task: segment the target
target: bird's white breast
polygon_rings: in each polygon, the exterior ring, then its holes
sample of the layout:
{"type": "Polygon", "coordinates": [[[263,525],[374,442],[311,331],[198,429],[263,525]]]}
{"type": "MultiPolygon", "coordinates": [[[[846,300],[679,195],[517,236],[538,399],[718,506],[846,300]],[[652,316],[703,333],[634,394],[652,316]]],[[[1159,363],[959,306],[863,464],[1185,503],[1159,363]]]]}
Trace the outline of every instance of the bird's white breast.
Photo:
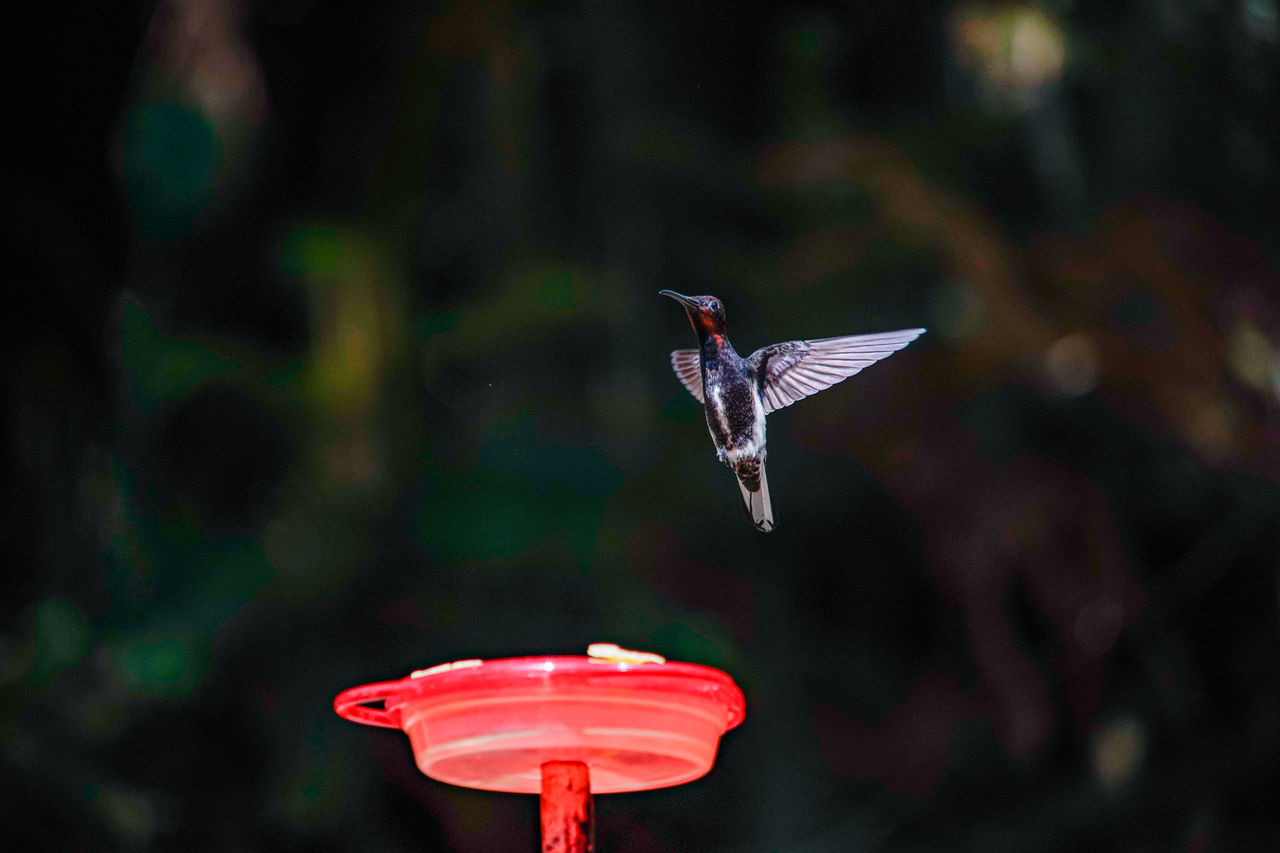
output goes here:
{"type": "Polygon", "coordinates": [[[734,441],[727,414],[722,404],[722,395],[719,387],[711,386],[707,391],[709,400],[723,434],[730,437],[722,452],[724,456],[732,465],[740,457],[750,458],[762,457],[766,445],[765,424],[765,415],[762,402],[758,393],[752,393],[751,397],[754,415],[750,434],[743,440],[734,441]]]}
{"type": "Polygon", "coordinates": [[[765,429],[765,414],[759,393],[752,392],[752,401],[754,413],[752,431],[749,441],[741,448],[740,453],[753,457],[763,455],[766,442],[765,429]]]}
{"type": "Polygon", "coordinates": [[[715,413],[719,424],[724,435],[728,436],[732,435],[726,412],[723,404],[721,388],[717,385],[712,385],[708,390],[709,397],[712,404],[712,409],[715,413]]]}

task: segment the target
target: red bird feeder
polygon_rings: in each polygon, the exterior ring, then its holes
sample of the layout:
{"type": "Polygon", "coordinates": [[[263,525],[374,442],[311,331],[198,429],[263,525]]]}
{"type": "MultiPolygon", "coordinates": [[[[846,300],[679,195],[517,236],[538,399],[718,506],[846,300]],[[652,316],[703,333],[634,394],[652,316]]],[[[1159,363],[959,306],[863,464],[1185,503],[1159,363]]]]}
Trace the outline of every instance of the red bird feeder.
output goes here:
{"type": "Polygon", "coordinates": [[[594,644],[587,655],[461,661],[421,670],[397,681],[368,684],[345,690],[335,698],[335,709],[343,718],[370,725],[402,729],[408,734],[417,766],[425,775],[442,782],[483,790],[541,794],[543,853],[593,850],[593,812],[591,795],[652,789],[682,784],[704,776],[712,767],[721,735],[744,720],[744,694],[725,672],[696,664],[667,662],[657,655],[625,651],[609,644],[594,644]]]}

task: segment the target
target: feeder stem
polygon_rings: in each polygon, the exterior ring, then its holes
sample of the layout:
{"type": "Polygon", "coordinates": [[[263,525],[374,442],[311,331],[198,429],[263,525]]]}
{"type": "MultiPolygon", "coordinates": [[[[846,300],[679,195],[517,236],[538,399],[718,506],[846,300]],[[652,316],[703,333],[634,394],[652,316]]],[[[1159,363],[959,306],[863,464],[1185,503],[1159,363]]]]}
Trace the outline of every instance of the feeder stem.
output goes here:
{"type": "Polygon", "coordinates": [[[540,810],[543,853],[591,853],[594,849],[594,817],[588,765],[578,761],[551,761],[541,764],[541,781],[540,810]]]}

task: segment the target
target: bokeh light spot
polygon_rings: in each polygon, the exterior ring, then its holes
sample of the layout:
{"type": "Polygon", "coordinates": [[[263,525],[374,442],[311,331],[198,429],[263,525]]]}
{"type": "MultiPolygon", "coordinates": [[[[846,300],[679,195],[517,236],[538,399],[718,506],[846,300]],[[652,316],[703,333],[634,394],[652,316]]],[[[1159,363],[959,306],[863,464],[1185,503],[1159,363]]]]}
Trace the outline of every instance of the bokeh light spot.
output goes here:
{"type": "Polygon", "coordinates": [[[151,411],[165,402],[183,397],[208,379],[237,370],[241,364],[203,343],[174,339],[167,336],[157,327],[146,307],[132,296],[126,295],[122,300],[119,330],[120,348],[135,403],[145,411],[151,411]]]}
{"type": "Polygon", "coordinates": [[[1109,722],[1096,732],[1093,739],[1091,759],[1097,777],[1105,789],[1114,789],[1129,780],[1140,767],[1145,755],[1147,743],[1146,727],[1136,718],[1126,716],[1109,722]]]}
{"type": "Polygon", "coordinates": [[[281,264],[287,273],[298,278],[319,275],[328,275],[336,273],[344,258],[345,250],[341,235],[336,228],[303,226],[295,229],[283,240],[280,250],[281,264]]]}
{"type": "Polygon", "coordinates": [[[818,35],[815,31],[809,30],[798,32],[795,38],[796,47],[802,52],[808,54],[812,54],[818,52],[821,46],[818,35]]]}
{"type": "Polygon", "coordinates": [[[190,694],[200,682],[204,668],[195,661],[194,644],[191,640],[175,636],[141,637],[117,653],[117,670],[123,677],[126,685],[133,693],[171,698],[181,698],[190,694]]]}
{"type": "Polygon", "coordinates": [[[1275,354],[1270,340],[1252,321],[1241,321],[1231,330],[1228,340],[1227,362],[1233,374],[1241,381],[1255,390],[1265,392],[1271,388],[1275,359],[1275,354]]]}
{"type": "Polygon", "coordinates": [[[185,651],[175,639],[167,638],[156,643],[136,646],[130,656],[129,663],[132,673],[142,680],[169,683],[176,681],[185,670],[188,661],[185,651]]]}
{"type": "Polygon", "coordinates": [[[1223,402],[1207,394],[1190,394],[1187,401],[1187,429],[1196,446],[1211,459],[1220,459],[1227,455],[1235,445],[1236,429],[1232,413],[1223,402]]]}
{"type": "Polygon", "coordinates": [[[135,838],[149,836],[155,828],[155,813],[151,804],[144,796],[116,789],[102,789],[97,792],[93,799],[98,810],[109,823],[121,834],[135,838]]]}
{"type": "Polygon", "coordinates": [[[1120,602],[1112,596],[1104,595],[1091,600],[1082,607],[1075,620],[1074,630],[1077,643],[1087,652],[1096,656],[1104,655],[1113,646],[1123,626],[1124,610],[1120,602]]]}
{"type": "Polygon", "coordinates": [[[195,217],[210,201],[221,155],[219,142],[213,128],[192,106],[174,100],[147,100],[136,104],[127,117],[123,136],[122,167],[125,189],[132,205],[137,227],[144,236],[161,239],[177,238],[188,233],[195,217]]]}
{"type": "Polygon", "coordinates": [[[570,272],[566,270],[549,272],[541,280],[537,288],[537,301],[544,305],[557,308],[572,308],[577,306],[580,301],[575,294],[575,285],[574,278],[570,272]]]}
{"type": "Polygon", "coordinates": [[[1059,23],[1040,8],[1026,4],[1005,6],[976,1],[958,4],[948,24],[950,40],[958,62],[973,71],[994,91],[1011,94],[1027,91],[1059,79],[1066,65],[1066,41],[1059,23]]]}
{"type": "Polygon", "coordinates": [[[34,652],[27,674],[27,684],[37,688],[45,686],[57,673],[81,660],[90,648],[90,631],[83,617],[68,603],[53,598],[39,603],[33,613],[32,635],[34,652]]]}
{"type": "Polygon", "coordinates": [[[384,372],[394,351],[399,332],[398,313],[389,283],[393,280],[380,261],[377,241],[347,227],[314,224],[297,226],[283,239],[278,253],[282,269],[305,284],[309,298],[312,341],[304,381],[314,401],[336,429],[329,448],[320,454],[335,481],[345,483],[366,482],[377,469],[376,455],[365,432],[368,417],[377,400],[384,372]]]}
{"type": "Polygon", "coordinates": [[[1074,396],[1085,394],[1095,387],[1098,374],[1098,355],[1088,334],[1074,333],[1058,339],[1049,346],[1044,355],[1044,370],[1053,388],[1060,394],[1074,396]]]}
{"type": "Polygon", "coordinates": [[[1266,41],[1273,42],[1280,40],[1280,14],[1277,10],[1275,0],[1246,0],[1241,5],[1241,13],[1246,31],[1255,37],[1266,41]]]}

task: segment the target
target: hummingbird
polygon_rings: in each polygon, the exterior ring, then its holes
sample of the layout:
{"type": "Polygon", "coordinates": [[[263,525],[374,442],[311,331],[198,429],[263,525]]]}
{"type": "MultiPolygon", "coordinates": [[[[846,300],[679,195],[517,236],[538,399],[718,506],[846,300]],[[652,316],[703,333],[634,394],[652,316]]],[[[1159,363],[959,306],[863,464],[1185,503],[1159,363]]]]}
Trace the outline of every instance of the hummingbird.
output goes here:
{"type": "Polygon", "coordinates": [[[765,469],[766,452],[765,419],[768,414],[829,387],[903,348],[927,330],[918,328],[890,332],[782,342],[758,349],[744,360],[727,339],[724,307],[720,300],[711,295],[687,296],[667,289],[659,292],[681,303],[699,340],[699,348],[672,351],[671,363],[678,380],[704,407],[707,424],[719,460],[734,470],[747,513],[756,529],[767,533],[775,526],[765,469]]]}

